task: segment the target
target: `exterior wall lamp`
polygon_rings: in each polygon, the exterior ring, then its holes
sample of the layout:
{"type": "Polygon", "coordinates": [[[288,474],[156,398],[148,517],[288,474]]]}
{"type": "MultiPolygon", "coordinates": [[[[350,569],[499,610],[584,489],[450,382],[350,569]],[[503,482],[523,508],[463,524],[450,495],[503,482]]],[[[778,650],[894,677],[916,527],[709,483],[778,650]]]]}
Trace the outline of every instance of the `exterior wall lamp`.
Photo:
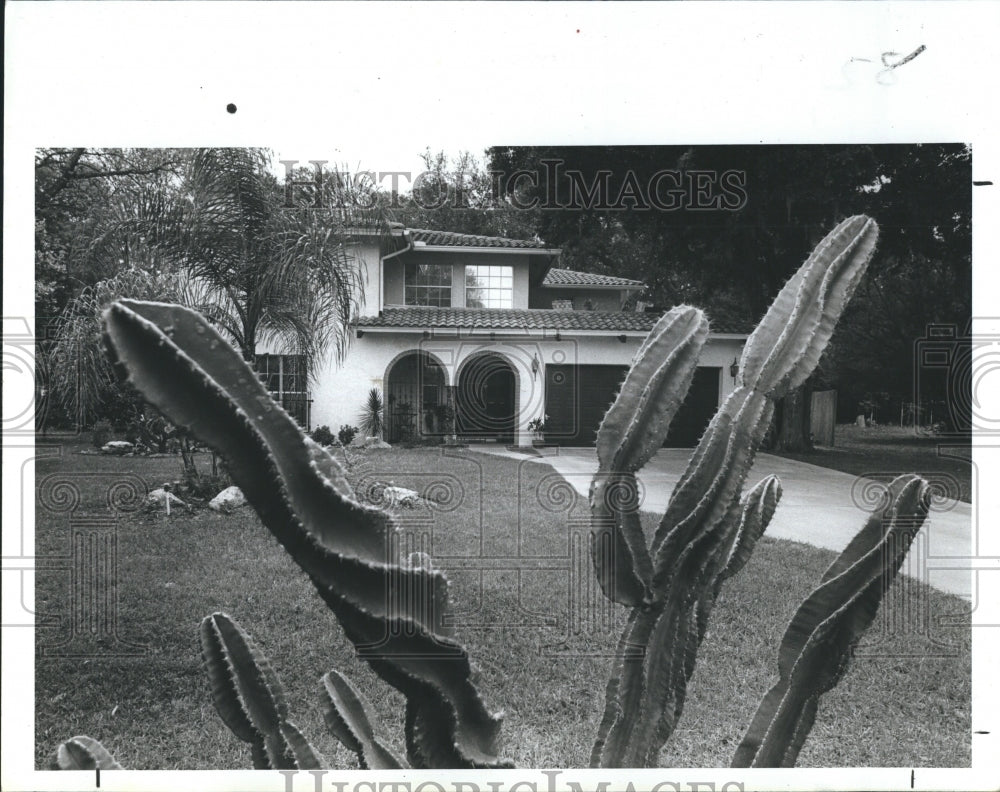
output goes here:
{"type": "Polygon", "coordinates": [[[540,366],[539,359],[537,353],[535,353],[531,364],[531,368],[533,380],[537,378],[537,374],[539,370],[540,366]]]}
{"type": "Polygon", "coordinates": [[[734,357],[733,361],[729,368],[730,375],[733,379],[734,384],[735,386],[739,373],[739,366],[738,359],[734,357]]]}

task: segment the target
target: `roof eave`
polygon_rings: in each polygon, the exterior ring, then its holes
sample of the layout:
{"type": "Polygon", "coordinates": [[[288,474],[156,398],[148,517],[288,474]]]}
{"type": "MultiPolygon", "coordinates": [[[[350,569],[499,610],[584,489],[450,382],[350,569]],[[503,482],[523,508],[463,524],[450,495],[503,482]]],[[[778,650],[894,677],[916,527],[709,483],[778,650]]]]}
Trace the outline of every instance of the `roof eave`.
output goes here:
{"type": "MultiPolygon", "coordinates": [[[[372,325],[356,322],[352,326],[365,333],[390,334],[419,334],[428,333],[432,336],[445,337],[455,337],[473,335],[522,337],[551,337],[558,333],[562,336],[594,336],[617,337],[623,335],[642,339],[648,335],[649,330],[624,329],[592,329],[546,328],[505,328],[415,325],[396,326],[372,325]]],[[[710,332],[707,340],[745,340],[749,334],[729,333],[716,333],[710,332]]]]}
{"type": "Polygon", "coordinates": [[[628,284],[570,284],[564,283],[550,284],[542,283],[541,287],[548,289],[597,290],[620,290],[637,291],[645,289],[646,285],[642,283],[628,284]]]}
{"type": "Polygon", "coordinates": [[[438,245],[421,244],[416,242],[413,249],[416,253],[420,251],[435,252],[485,253],[524,254],[559,256],[562,249],[545,248],[484,246],[438,245]]]}

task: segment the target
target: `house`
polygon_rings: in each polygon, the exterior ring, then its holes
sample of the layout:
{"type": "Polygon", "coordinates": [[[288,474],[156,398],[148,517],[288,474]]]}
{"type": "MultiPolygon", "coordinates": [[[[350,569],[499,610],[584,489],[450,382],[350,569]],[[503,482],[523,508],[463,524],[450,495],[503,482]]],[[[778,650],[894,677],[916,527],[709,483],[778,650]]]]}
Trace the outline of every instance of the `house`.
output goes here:
{"type": "MultiPolygon", "coordinates": [[[[258,363],[271,390],[302,422],[310,426],[356,424],[367,395],[373,386],[383,392],[387,441],[450,436],[526,445],[532,442],[529,421],[546,416],[545,441],[565,445],[593,445],[599,422],[613,400],[632,358],[659,316],[634,310],[643,283],[630,279],[572,271],[558,267],[560,251],[539,242],[410,228],[395,224],[387,240],[373,235],[359,237],[357,254],[365,276],[363,302],[347,357],[338,365],[333,359],[317,371],[309,391],[304,372],[293,355],[259,355],[258,363]]],[[[715,319],[687,400],[673,423],[668,445],[693,445],[734,383],[731,369],[741,353],[746,333],[715,319]]]]}

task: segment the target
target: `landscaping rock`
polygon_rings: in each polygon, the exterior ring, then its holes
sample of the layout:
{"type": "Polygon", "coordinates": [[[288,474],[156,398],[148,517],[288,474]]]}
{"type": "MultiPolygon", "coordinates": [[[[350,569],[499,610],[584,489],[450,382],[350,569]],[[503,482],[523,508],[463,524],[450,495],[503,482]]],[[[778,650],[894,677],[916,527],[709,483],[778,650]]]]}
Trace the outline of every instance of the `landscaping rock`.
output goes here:
{"type": "Polygon", "coordinates": [[[209,503],[209,508],[222,513],[229,514],[247,503],[246,499],[239,487],[235,486],[231,486],[218,493],[209,503]]]}
{"type": "Polygon", "coordinates": [[[375,481],[365,487],[363,492],[359,491],[359,498],[382,509],[405,508],[414,508],[427,502],[413,490],[396,486],[389,482],[375,481]]]}
{"type": "Polygon", "coordinates": [[[122,456],[134,452],[134,445],[127,441],[111,441],[102,446],[101,451],[102,454],[122,456]]]}
{"type": "Polygon", "coordinates": [[[367,449],[390,449],[392,446],[380,438],[376,437],[368,437],[363,440],[361,447],[367,449]]]}
{"type": "Polygon", "coordinates": [[[150,492],[147,496],[146,503],[148,507],[155,508],[166,508],[168,501],[171,508],[175,506],[179,506],[187,508],[188,504],[176,496],[172,493],[161,487],[150,492]]]}
{"type": "Polygon", "coordinates": [[[382,505],[388,508],[415,508],[425,502],[417,492],[406,488],[389,485],[382,490],[382,505]]]}

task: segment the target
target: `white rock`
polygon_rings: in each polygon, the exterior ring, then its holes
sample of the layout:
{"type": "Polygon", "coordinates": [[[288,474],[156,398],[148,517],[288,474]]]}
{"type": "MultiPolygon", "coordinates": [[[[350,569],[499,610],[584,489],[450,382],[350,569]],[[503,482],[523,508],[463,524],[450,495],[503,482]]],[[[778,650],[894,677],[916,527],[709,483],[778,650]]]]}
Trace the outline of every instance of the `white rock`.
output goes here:
{"type": "Polygon", "coordinates": [[[134,448],[133,444],[127,441],[110,441],[101,448],[101,452],[105,454],[116,455],[124,455],[133,452],[134,448]]]}
{"type": "Polygon", "coordinates": [[[246,504],[246,499],[239,487],[235,486],[230,486],[219,493],[208,504],[210,509],[228,514],[232,512],[236,509],[246,504]]]}
{"type": "Polygon", "coordinates": [[[416,491],[405,488],[389,485],[382,490],[382,494],[383,506],[391,508],[395,507],[400,508],[414,508],[423,503],[423,500],[416,491]]]}
{"type": "Polygon", "coordinates": [[[146,499],[147,505],[152,506],[166,507],[166,505],[169,501],[170,506],[181,506],[185,507],[188,505],[178,497],[162,488],[158,488],[153,490],[148,494],[146,499]]]}
{"type": "Polygon", "coordinates": [[[362,447],[369,449],[387,449],[391,448],[391,445],[380,438],[376,437],[369,437],[364,439],[362,447]]]}

